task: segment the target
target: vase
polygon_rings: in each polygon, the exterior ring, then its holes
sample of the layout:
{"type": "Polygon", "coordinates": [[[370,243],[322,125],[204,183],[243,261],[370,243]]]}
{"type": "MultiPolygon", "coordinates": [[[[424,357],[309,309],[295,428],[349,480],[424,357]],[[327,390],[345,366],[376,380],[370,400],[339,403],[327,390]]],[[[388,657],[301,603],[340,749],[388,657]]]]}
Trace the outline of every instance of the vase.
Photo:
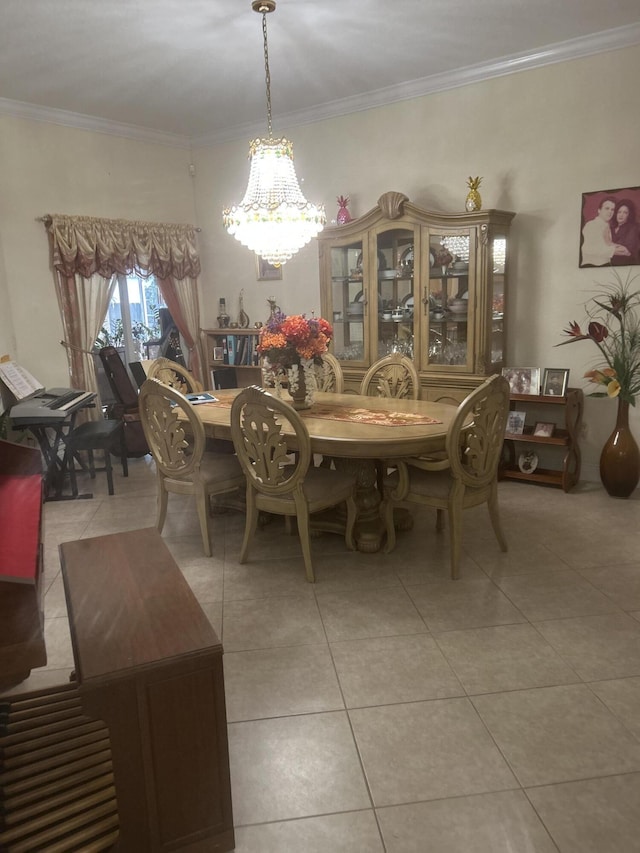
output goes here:
{"type": "Polygon", "coordinates": [[[297,383],[295,388],[289,387],[289,392],[292,399],[292,405],[294,409],[299,411],[307,409],[311,407],[313,400],[312,393],[308,395],[304,369],[299,365],[297,373],[297,383]]]}
{"type": "Polygon", "coordinates": [[[640,478],[640,452],[629,426],[629,403],[618,398],[618,410],[615,428],[603,448],[600,459],[600,476],[603,484],[608,494],[614,497],[628,498],[636,487],[640,478]]]}

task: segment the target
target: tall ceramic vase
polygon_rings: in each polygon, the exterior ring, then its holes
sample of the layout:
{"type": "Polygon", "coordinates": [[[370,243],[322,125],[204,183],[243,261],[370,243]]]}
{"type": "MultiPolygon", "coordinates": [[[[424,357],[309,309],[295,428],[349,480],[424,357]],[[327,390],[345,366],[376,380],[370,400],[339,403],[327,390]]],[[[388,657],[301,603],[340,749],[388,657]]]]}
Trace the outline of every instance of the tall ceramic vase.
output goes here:
{"type": "Polygon", "coordinates": [[[618,410],[615,428],[603,448],[600,460],[600,476],[603,484],[608,494],[614,497],[626,498],[630,496],[638,484],[640,477],[640,451],[629,426],[629,403],[618,398],[618,410]]]}

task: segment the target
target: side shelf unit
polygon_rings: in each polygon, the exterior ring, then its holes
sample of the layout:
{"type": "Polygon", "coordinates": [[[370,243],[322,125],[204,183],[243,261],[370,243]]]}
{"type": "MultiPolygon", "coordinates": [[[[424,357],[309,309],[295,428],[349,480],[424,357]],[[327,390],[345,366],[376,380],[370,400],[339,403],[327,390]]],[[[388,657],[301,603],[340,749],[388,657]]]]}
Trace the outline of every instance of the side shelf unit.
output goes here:
{"type": "Polygon", "coordinates": [[[237,387],[243,387],[255,384],[261,384],[261,372],[256,351],[259,333],[258,329],[244,328],[201,329],[202,342],[205,358],[205,380],[209,388],[215,388],[212,372],[226,368],[234,368],[236,372],[236,379],[237,387]]]}
{"type": "Polygon", "coordinates": [[[510,407],[512,411],[525,411],[529,420],[531,411],[536,413],[536,421],[554,422],[555,428],[552,436],[533,435],[535,423],[525,423],[524,433],[520,434],[506,432],[500,474],[500,479],[513,479],[561,487],[567,493],[580,479],[581,459],[579,441],[584,405],[584,395],[581,389],[569,388],[564,396],[530,395],[510,394],[510,407]],[[532,471],[521,471],[518,464],[518,449],[522,449],[525,444],[563,451],[561,468],[537,468],[532,471]]]}

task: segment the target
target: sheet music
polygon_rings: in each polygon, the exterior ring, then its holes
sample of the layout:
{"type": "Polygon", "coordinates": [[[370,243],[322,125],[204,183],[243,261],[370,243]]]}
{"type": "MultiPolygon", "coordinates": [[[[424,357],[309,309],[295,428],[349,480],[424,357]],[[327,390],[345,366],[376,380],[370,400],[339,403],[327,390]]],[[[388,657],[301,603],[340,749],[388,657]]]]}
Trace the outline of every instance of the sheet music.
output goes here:
{"type": "Polygon", "coordinates": [[[0,361],[0,378],[18,400],[23,400],[38,391],[43,390],[43,385],[24,368],[15,362],[10,360],[6,361],[0,361]]]}

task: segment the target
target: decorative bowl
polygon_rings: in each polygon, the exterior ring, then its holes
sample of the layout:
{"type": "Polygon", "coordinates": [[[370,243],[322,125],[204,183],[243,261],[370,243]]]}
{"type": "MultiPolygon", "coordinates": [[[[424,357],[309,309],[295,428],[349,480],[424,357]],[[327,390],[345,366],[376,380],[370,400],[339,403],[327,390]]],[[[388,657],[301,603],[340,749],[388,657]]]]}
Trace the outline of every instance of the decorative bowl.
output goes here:
{"type": "Polygon", "coordinates": [[[454,299],[449,301],[447,306],[449,310],[453,313],[461,314],[467,312],[468,308],[468,301],[463,299],[454,299]]]}

